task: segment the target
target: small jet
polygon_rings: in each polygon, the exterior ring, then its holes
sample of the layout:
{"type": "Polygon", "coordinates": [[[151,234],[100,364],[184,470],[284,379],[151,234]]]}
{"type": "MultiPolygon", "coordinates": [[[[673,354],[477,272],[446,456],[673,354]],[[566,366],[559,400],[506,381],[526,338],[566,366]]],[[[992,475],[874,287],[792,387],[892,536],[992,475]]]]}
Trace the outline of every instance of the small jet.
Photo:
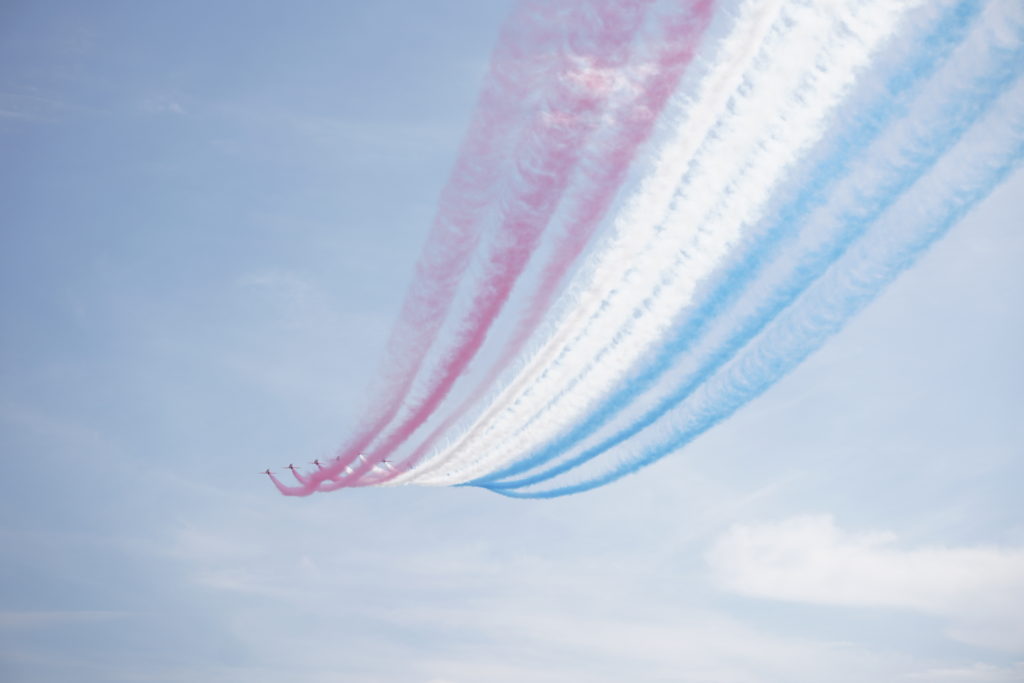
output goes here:
{"type": "Polygon", "coordinates": [[[319,468],[321,468],[323,467],[319,459],[316,459],[310,463],[313,464],[319,468]]]}
{"type": "Polygon", "coordinates": [[[294,473],[296,472],[296,468],[293,464],[289,464],[286,469],[290,469],[294,473]]]}
{"type": "Polygon", "coordinates": [[[262,473],[270,476],[272,474],[269,468],[260,473],[262,473]]]}

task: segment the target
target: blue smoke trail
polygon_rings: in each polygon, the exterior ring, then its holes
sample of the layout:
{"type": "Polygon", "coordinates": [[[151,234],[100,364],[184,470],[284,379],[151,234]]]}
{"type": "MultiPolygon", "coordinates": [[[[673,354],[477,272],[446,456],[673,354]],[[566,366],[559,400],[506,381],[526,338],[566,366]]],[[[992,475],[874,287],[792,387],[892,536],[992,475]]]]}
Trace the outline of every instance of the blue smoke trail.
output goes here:
{"type": "MultiPolygon", "coordinates": [[[[673,397],[668,406],[663,402],[642,417],[627,430],[613,437],[614,443],[605,442],[550,470],[532,477],[504,482],[500,480],[548,462],[604,425],[656,382],[672,365],[681,354],[686,352],[699,340],[716,317],[735,302],[762,269],[777,255],[779,248],[798,234],[802,221],[823,201],[828,190],[848,175],[850,162],[868,148],[894,118],[902,113],[918,87],[930,77],[963,40],[983,5],[979,0],[967,0],[952,7],[941,17],[923,40],[924,48],[885,79],[884,95],[860,111],[847,131],[831,144],[832,152],[805,175],[811,179],[794,200],[779,211],[771,225],[757,236],[747,254],[728,270],[705,300],[687,319],[645,369],[600,403],[584,421],[532,454],[509,466],[468,484],[495,489],[513,488],[533,484],[572,468],[649,426],[679,399],[673,397]]],[[[710,369],[688,383],[686,393],[710,375],[710,369]]]]}
{"type": "Polygon", "coordinates": [[[986,110],[1001,92],[1018,78],[1024,61],[1024,47],[1017,45],[1015,49],[990,48],[996,53],[993,71],[967,91],[952,98],[952,111],[947,114],[949,121],[933,138],[914,142],[913,148],[927,150],[921,153],[907,155],[916,157],[916,163],[905,169],[896,181],[883,189],[883,195],[870,204],[867,211],[847,218],[847,226],[830,248],[817,252],[811,259],[798,267],[793,278],[764,305],[741,324],[740,328],[697,374],[635,424],[576,457],[529,478],[487,487],[493,490],[527,486],[561,474],[623,441],[654,421],[683,399],[727,361],[788,305],[859,237],[881,213],[889,205],[944,154],[986,110]]]}
{"type": "Polygon", "coordinates": [[[762,393],[816,350],[877,295],[901,272],[911,265],[936,241],[1017,168],[1024,156],[1024,123],[1019,99],[1011,103],[1016,109],[1011,120],[1002,124],[1011,129],[999,141],[998,150],[979,160],[972,160],[974,165],[985,164],[983,172],[943,194],[942,205],[934,218],[912,227],[909,238],[878,259],[869,254],[860,254],[860,260],[870,263],[858,263],[830,276],[828,284],[813,292],[810,298],[788,314],[789,319],[769,333],[766,341],[744,358],[723,381],[718,398],[695,414],[689,425],[659,444],[652,446],[631,462],[623,463],[603,474],[576,484],[539,492],[495,490],[502,495],[524,498],[549,498],[582,492],[611,482],[637,470],[692,441],[697,436],[730,416],[740,407],[762,393]]]}

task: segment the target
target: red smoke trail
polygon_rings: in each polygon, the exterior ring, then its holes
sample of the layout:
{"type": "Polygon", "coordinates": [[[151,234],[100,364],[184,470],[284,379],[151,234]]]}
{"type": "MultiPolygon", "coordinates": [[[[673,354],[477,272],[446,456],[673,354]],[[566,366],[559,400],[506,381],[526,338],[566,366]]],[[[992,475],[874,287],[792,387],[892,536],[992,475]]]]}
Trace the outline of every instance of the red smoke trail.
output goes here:
{"type": "MultiPolygon", "coordinates": [[[[484,342],[490,327],[499,315],[571,181],[589,137],[596,128],[612,94],[617,69],[629,60],[632,38],[641,25],[651,0],[602,0],[593,4],[592,14],[582,10],[571,18],[578,27],[569,38],[574,55],[565,54],[549,100],[524,132],[517,159],[512,195],[506,203],[494,244],[485,265],[486,278],[478,288],[456,340],[431,377],[427,394],[403,421],[388,434],[353,472],[319,488],[330,490],[355,483],[410,436],[438,407],[484,342]]],[[[314,474],[311,479],[328,479],[314,474]]]]}
{"type": "Polygon", "coordinates": [[[530,97],[552,67],[552,51],[564,38],[564,5],[556,8],[544,0],[522,0],[504,25],[495,49],[473,119],[454,168],[440,198],[439,206],[396,325],[390,336],[382,373],[382,387],[369,409],[365,411],[356,432],[331,463],[312,475],[299,477],[300,487],[288,487],[274,480],[279,490],[285,495],[309,495],[321,479],[340,475],[396,415],[450,308],[459,283],[476,248],[486,208],[491,204],[504,168],[507,149],[534,98],[530,97]]]}
{"type": "Polygon", "coordinates": [[[459,419],[491,389],[498,377],[518,355],[549,309],[567,273],[588,243],[620,188],[638,149],[649,137],[659,116],[690,63],[713,13],[713,0],[699,0],[690,3],[663,22],[655,50],[654,70],[636,84],[636,96],[617,110],[611,128],[611,144],[597,152],[590,163],[582,165],[585,185],[573,194],[572,211],[565,230],[541,275],[539,283],[499,358],[475,389],[452,414],[439,424],[414,452],[397,464],[394,471],[379,478],[374,478],[372,483],[383,483],[414,466],[459,419]]]}
{"type": "Polygon", "coordinates": [[[280,492],[285,495],[296,495],[295,491],[297,487],[291,487],[284,484],[273,474],[271,473],[269,477],[279,491],[280,492]]]}

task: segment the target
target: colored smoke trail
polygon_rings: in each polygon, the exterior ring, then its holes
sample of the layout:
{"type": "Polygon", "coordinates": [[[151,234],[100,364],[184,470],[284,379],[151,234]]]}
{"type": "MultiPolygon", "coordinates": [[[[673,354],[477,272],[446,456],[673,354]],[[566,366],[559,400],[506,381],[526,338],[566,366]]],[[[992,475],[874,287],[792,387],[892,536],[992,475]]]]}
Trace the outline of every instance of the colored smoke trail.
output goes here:
{"type": "Polygon", "coordinates": [[[653,11],[677,22],[644,30],[646,0],[579,0],[574,11],[594,22],[569,22],[569,14],[538,27],[539,5],[522,4],[504,36],[515,46],[544,46],[544,55],[487,82],[486,88],[507,94],[529,80],[529,96],[496,113],[508,124],[497,138],[471,145],[479,120],[466,141],[465,195],[445,195],[421,264],[423,308],[408,311],[417,295],[409,293],[388,354],[400,360],[384,376],[384,391],[337,460],[317,472],[295,473],[299,486],[275,485],[294,496],[361,484],[477,485],[511,497],[544,498],[578,493],[614,481],[680,448],[761,394],[823,344],[1016,167],[1024,149],[1024,7],[1011,0],[950,0],[941,4],[856,0],[827,3],[743,0],[727,14],[713,14],[711,0],[657,4],[653,11]],[[523,310],[500,339],[494,326],[514,291],[523,310]],[[469,385],[468,367],[486,344],[492,363],[469,385]],[[448,393],[459,383],[468,382],[459,404],[447,406],[448,393]],[[482,267],[474,278],[463,277],[475,257],[482,267]]]}

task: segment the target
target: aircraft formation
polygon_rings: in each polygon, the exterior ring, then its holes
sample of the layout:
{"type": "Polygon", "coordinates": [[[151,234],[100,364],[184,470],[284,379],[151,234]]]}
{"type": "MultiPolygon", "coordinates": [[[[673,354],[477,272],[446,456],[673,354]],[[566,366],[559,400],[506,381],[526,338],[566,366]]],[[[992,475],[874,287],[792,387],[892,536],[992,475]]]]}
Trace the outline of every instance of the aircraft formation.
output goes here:
{"type": "MultiPolygon", "coordinates": [[[[387,460],[383,460],[373,467],[376,469],[394,470],[392,464],[387,460]]],[[[308,464],[314,465],[319,469],[324,469],[325,464],[318,459],[315,459],[308,464]]],[[[299,469],[293,464],[290,464],[282,469],[282,471],[289,470],[295,475],[299,469]]],[[[268,468],[259,473],[273,477],[272,469],[268,468]]],[[[349,466],[343,472],[347,474],[352,471],[353,467],[349,466]]],[[[365,462],[365,456],[359,455],[357,459],[361,462],[365,462]]],[[[332,463],[340,460],[340,455],[331,459],[332,463]]]]}

